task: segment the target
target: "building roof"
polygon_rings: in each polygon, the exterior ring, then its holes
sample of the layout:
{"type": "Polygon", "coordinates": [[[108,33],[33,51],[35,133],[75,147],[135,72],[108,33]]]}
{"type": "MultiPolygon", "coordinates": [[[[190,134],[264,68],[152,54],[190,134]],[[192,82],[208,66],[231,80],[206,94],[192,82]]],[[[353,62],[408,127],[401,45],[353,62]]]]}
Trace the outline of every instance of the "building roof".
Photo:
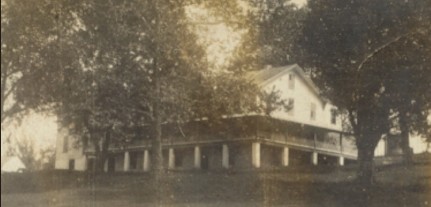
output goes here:
{"type": "Polygon", "coordinates": [[[289,72],[293,71],[302,79],[303,79],[307,86],[319,97],[320,97],[323,102],[327,102],[327,100],[322,97],[320,91],[316,85],[314,83],[305,73],[301,67],[296,64],[292,64],[292,65],[283,66],[279,67],[267,67],[267,68],[255,71],[251,71],[246,74],[246,78],[254,82],[260,86],[264,86],[268,84],[289,72]]]}
{"type": "Polygon", "coordinates": [[[259,85],[263,85],[268,82],[275,77],[277,77],[283,74],[288,71],[290,71],[297,65],[295,64],[296,65],[291,65],[279,67],[269,67],[264,69],[253,71],[248,72],[246,75],[247,78],[253,81],[257,84],[259,85]]]}

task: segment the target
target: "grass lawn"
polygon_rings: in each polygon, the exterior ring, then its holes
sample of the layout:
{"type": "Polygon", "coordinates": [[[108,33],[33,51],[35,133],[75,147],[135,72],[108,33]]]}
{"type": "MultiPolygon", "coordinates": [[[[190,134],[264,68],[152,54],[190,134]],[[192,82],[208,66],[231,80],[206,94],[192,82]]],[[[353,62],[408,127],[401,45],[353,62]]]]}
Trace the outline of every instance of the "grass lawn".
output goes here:
{"type": "MultiPolygon", "coordinates": [[[[295,169],[290,168],[281,170],[253,172],[176,172],[168,173],[164,183],[166,191],[163,196],[163,206],[329,206],[341,207],[352,206],[431,206],[431,171],[430,154],[422,156],[421,161],[411,166],[395,165],[380,167],[376,170],[377,184],[366,192],[353,182],[355,171],[353,167],[340,168],[320,166],[311,168],[295,169]]],[[[123,206],[155,206],[153,194],[154,190],[150,187],[148,174],[126,174],[104,175],[100,176],[95,180],[88,175],[80,173],[51,172],[47,173],[21,174],[17,175],[2,175],[2,186],[1,203],[2,207],[15,206],[45,206],[50,207],[83,206],[100,207],[123,206]]]]}

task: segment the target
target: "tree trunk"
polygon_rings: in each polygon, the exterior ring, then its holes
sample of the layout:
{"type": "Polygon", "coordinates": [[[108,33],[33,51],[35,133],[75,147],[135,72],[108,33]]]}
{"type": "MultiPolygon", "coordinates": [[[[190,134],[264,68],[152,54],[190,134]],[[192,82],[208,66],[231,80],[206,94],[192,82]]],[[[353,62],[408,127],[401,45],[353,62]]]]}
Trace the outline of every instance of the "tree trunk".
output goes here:
{"type": "Polygon", "coordinates": [[[153,172],[155,175],[159,175],[163,173],[163,169],[162,140],[162,133],[160,115],[156,115],[155,120],[152,127],[153,129],[152,151],[152,166],[153,172]]]}
{"type": "Polygon", "coordinates": [[[400,112],[399,125],[400,125],[401,135],[400,133],[401,138],[400,145],[403,152],[404,162],[406,164],[411,164],[413,159],[413,152],[411,146],[410,148],[409,139],[409,128],[407,122],[407,114],[404,112],[400,112]]]}
{"type": "Polygon", "coordinates": [[[113,126],[110,126],[106,128],[106,130],[104,140],[103,139],[102,146],[100,156],[98,162],[97,161],[98,167],[98,172],[104,172],[105,168],[105,163],[107,159],[109,151],[108,153],[108,151],[111,141],[111,137],[112,131],[111,133],[112,127],[113,126]]]}
{"type": "MultiPolygon", "coordinates": [[[[153,131],[152,136],[152,161],[152,170],[153,186],[156,194],[155,197],[158,206],[162,206],[162,200],[163,200],[162,196],[164,193],[165,188],[163,183],[164,173],[163,163],[162,144],[162,133],[161,106],[160,100],[161,98],[161,85],[159,75],[157,71],[154,76],[154,82],[155,96],[153,102],[153,120],[152,125],[153,131]]],[[[157,62],[155,62],[156,67],[157,69],[157,62]]]]}
{"type": "Polygon", "coordinates": [[[102,155],[102,151],[100,147],[99,142],[97,140],[93,141],[95,155],[94,153],[94,162],[91,171],[95,174],[103,171],[103,166],[101,166],[101,160],[100,162],[102,155]]]}
{"type": "MultiPolygon", "coordinates": [[[[111,127],[107,127],[109,128],[106,128],[105,137],[101,140],[99,140],[94,138],[90,139],[93,140],[93,144],[95,153],[94,165],[92,171],[97,174],[99,173],[103,173],[105,170],[105,161],[107,160],[108,150],[110,144],[111,138],[111,127]]],[[[90,135],[94,137],[94,134],[90,135]]]]}
{"type": "Polygon", "coordinates": [[[430,143],[431,141],[427,141],[427,143],[426,152],[429,153],[430,147],[430,143]]]}
{"type": "Polygon", "coordinates": [[[371,135],[369,136],[363,136],[359,137],[359,139],[357,143],[358,153],[358,163],[357,180],[361,185],[366,186],[370,186],[374,184],[375,183],[374,172],[374,151],[377,144],[380,139],[380,136],[375,135],[371,135]]]}
{"type": "MultiPolygon", "coordinates": [[[[87,183],[91,186],[92,184],[93,186],[96,181],[96,176],[99,172],[99,168],[98,165],[101,152],[100,146],[98,143],[97,139],[94,138],[94,134],[90,133],[91,138],[89,139],[93,141],[91,142],[94,147],[94,161],[92,166],[90,166],[89,166],[87,162],[87,166],[88,178],[87,176],[88,181],[87,183]],[[89,168],[91,167],[91,169],[89,168]]],[[[87,156],[87,160],[88,162],[88,158],[87,156]]]]}
{"type": "Polygon", "coordinates": [[[374,156],[374,149],[373,149],[369,147],[367,148],[358,148],[358,167],[357,178],[359,182],[359,183],[363,184],[367,186],[372,185],[374,182],[374,164],[373,160],[374,156]]]}

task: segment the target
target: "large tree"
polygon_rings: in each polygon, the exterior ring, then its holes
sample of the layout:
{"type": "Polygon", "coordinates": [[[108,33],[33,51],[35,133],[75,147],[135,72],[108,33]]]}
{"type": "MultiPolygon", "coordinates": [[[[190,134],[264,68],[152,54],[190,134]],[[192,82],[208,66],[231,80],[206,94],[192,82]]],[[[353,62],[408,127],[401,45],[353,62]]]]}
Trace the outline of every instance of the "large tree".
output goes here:
{"type": "Polygon", "coordinates": [[[37,64],[37,60],[40,55],[37,50],[37,45],[41,43],[41,31],[33,33],[35,34],[30,37],[28,31],[34,30],[33,23],[36,22],[41,21],[41,18],[36,18],[32,19],[31,16],[35,10],[29,5],[24,5],[19,2],[3,0],[1,2],[1,123],[3,128],[5,121],[24,111],[25,107],[14,99],[15,92],[24,72],[29,66],[29,60],[33,61],[37,64]]]}
{"type": "Polygon", "coordinates": [[[391,68],[391,72],[386,79],[384,84],[390,99],[392,112],[393,126],[400,134],[401,138],[400,143],[404,156],[404,160],[407,164],[412,162],[412,155],[413,151],[409,145],[410,134],[417,134],[426,137],[430,128],[428,121],[430,115],[431,103],[431,93],[430,89],[431,85],[431,71],[430,67],[431,63],[431,37],[417,34],[412,37],[406,38],[392,45],[385,51],[375,57],[377,58],[383,56],[382,61],[385,67],[391,68]]]}
{"type": "Polygon", "coordinates": [[[258,70],[264,68],[264,66],[281,66],[296,63],[295,57],[297,57],[297,48],[294,48],[301,32],[306,13],[306,8],[299,8],[289,0],[270,0],[266,1],[258,0],[246,0],[248,7],[246,18],[242,21],[244,22],[242,39],[239,46],[232,57],[230,66],[232,70],[258,70]]]}
{"type": "MultiPolygon", "coordinates": [[[[426,1],[360,1],[344,1],[340,0],[322,1],[317,0],[309,2],[310,13],[306,19],[302,37],[299,45],[306,51],[302,61],[304,65],[315,69],[316,80],[326,94],[334,103],[347,111],[356,137],[359,164],[358,173],[358,180],[365,184],[373,184],[373,164],[374,150],[382,135],[388,132],[390,125],[390,121],[392,97],[386,84],[396,70],[384,64],[390,55],[382,55],[394,45],[406,40],[413,41],[417,38],[430,38],[429,29],[425,25],[430,22],[429,16],[425,15],[429,13],[429,6],[426,1]]],[[[430,82],[419,82],[421,86],[430,82]]],[[[430,66],[421,64],[421,67],[426,68],[430,66]]]]}
{"type": "MultiPolygon", "coordinates": [[[[51,33],[44,36],[47,45],[42,45],[38,48],[48,54],[40,58],[44,67],[33,67],[26,72],[17,94],[17,100],[27,106],[37,108],[48,105],[58,112],[63,124],[67,126],[72,125],[73,131],[81,137],[82,145],[90,141],[96,152],[97,167],[102,165],[109,142],[125,144],[129,139],[122,129],[145,124],[152,126],[153,154],[153,167],[156,174],[161,172],[161,123],[179,117],[187,108],[186,102],[189,93],[194,92],[191,88],[197,81],[201,69],[205,67],[204,58],[205,54],[197,44],[195,36],[188,27],[184,10],[186,1],[175,2],[169,1],[94,1],[77,4],[62,2],[45,2],[44,7],[36,9],[35,13],[52,21],[44,22],[51,33]]],[[[43,24],[39,24],[35,31],[44,30],[43,24]]]]}
{"type": "MultiPolygon", "coordinates": [[[[152,143],[152,167],[156,182],[163,173],[161,145],[163,133],[162,128],[163,123],[187,122],[192,119],[206,117],[212,118],[234,113],[239,114],[256,110],[260,104],[256,102],[257,88],[240,77],[222,73],[213,73],[207,69],[206,55],[186,17],[185,8],[200,2],[196,1],[155,1],[112,1],[72,2],[62,1],[55,2],[47,1],[35,8],[33,16],[41,16],[48,19],[42,23],[34,24],[32,30],[24,35],[31,36],[33,32],[45,31],[41,43],[37,48],[41,55],[38,59],[38,65],[31,61],[16,94],[17,102],[32,108],[53,109],[59,116],[61,123],[79,137],[78,144],[94,147],[97,169],[101,169],[105,159],[108,146],[115,143],[126,148],[133,137],[129,129],[146,125],[150,130],[148,136],[152,143]]],[[[219,4],[206,2],[203,6],[207,6],[220,15],[219,4]]],[[[222,20],[231,15],[223,13],[222,20]]],[[[235,4],[229,3],[233,9],[235,4]]]]}

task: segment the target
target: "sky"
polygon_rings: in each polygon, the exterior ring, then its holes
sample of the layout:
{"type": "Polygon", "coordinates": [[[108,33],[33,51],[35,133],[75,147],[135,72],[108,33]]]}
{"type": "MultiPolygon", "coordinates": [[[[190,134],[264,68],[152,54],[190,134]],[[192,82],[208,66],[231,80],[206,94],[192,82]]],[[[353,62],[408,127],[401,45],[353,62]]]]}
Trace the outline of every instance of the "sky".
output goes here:
{"type": "Polygon", "coordinates": [[[1,153],[2,159],[7,151],[8,144],[5,138],[10,135],[12,140],[18,138],[26,138],[34,140],[35,144],[35,149],[37,150],[51,146],[55,145],[57,134],[57,126],[56,117],[51,115],[47,115],[34,113],[31,113],[23,119],[21,123],[16,122],[10,123],[5,127],[2,127],[1,132],[1,153]]]}
{"type": "Polygon", "coordinates": [[[306,4],[307,0],[291,0],[291,2],[297,4],[299,6],[304,6],[302,5],[306,4]]]}

